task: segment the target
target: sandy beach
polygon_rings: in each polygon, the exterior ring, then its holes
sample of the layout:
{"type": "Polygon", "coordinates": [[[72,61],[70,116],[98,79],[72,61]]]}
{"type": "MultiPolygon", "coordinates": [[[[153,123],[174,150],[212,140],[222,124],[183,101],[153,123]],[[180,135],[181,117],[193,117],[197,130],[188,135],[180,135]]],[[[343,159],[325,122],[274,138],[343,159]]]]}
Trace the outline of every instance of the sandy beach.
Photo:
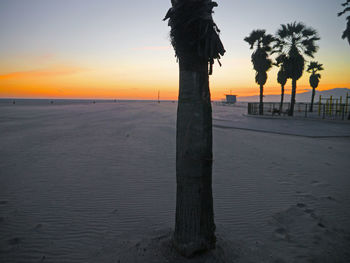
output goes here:
{"type": "Polygon", "coordinates": [[[350,122],[275,118],[259,118],[246,116],[246,104],[238,104],[232,107],[213,104],[214,163],[213,170],[213,185],[215,220],[217,228],[218,248],[210,253],[193,259],[185,260],[177,255],[170,246],[171,232],[174,226],[176,189],[175,172],[175,154],[176,102],[120,102],[54,105],[0,105],[0,262],[275,262],[350,262],[350,122]]]}

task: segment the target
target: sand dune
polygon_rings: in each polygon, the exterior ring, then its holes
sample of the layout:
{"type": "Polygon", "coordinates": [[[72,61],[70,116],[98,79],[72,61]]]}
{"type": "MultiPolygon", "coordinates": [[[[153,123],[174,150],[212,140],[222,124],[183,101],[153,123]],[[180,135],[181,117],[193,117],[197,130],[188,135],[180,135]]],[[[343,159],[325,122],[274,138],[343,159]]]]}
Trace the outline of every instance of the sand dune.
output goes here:
{"type": "Polygon", "coordinates": [[[0,262],[198,262],[350,262],[350,254],[347,249],[350,245],[350,178],[349,174],[350,126],[348,122],[343,123],[299,120],[259,119],[244,116],[245,107],[227,107],[214,105],[214,159],[213,182],[215,217],[218,237],[218,249],[206,255],[190,260],[185,260],[176,255],[169,244],[174,223],[175,203],[175,141],[176,103],[132,102],[60,105],[0,105],[0,262]]]}

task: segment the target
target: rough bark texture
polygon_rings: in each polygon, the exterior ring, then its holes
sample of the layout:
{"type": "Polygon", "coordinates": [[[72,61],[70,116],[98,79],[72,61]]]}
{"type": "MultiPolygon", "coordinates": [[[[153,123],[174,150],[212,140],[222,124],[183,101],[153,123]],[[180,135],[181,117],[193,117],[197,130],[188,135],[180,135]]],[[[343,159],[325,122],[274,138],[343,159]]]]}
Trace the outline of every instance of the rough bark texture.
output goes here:
{"type": "Polygon", "coordinates": [[[279,116],[281,114],[283,109],[284,95],[284,85],[281,85],[281,98],[279,110],[279,116]]]}
{"type": "Polygon", "coordinates": [[[174,240],[174,244],[177,250],[186,257],[190,257],[199,252],[214,248],[216,240],[213,207],[212,186],[212,113],[209,86],[208,71],[208,62],[202,59],[192,58],[179,58],[180,76],[179,103],[178,102],[177,123],[176,164],[177,190],[176,213],[174,240]]]}
{"type": "Polygon", "coordinates": [[[295,96],[296,98],[296,86],[297,80],[293,79],[292,80],[292,89],[291,102],[290,109],[288,114],[289,116],[293,116],[294,114],[295,96]]]}
{"type": "Polygon", "coordinates": [[[260,95],[259,110],[259,115],[263,115],[264,114],[263,111],[263,85],[260,85],[260,95]]]}
{"type": "Polygon", "coordinates": [[[311,101],[310,112],[313,112],[313,108],[315,93],[315,88],[313,88],[312,91],[312,96],[311,101]]]}

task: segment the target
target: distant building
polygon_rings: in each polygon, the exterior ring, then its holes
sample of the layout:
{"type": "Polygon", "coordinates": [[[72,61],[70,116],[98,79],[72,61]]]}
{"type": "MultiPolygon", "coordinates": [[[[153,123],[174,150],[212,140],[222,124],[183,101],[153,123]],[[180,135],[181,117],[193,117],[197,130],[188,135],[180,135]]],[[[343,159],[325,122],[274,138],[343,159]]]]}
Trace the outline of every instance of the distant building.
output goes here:
{"type": "Polygon", "coordinates": [[[228,103],[233,104],[237,102],[237,95],[226,95],[226,103],[228,103]]]}

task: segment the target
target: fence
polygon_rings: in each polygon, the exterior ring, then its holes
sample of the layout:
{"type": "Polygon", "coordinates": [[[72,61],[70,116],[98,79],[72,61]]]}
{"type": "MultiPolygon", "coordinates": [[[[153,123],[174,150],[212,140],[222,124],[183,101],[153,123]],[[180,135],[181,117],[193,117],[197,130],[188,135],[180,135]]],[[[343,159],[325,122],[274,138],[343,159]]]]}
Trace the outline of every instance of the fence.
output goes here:
{"type": "MultiPolygon", "coordinates": [[[[314,111],[310,112],[310,108],[311,104],[307,103],[295,103],[293,117],[315,118],[320,119],[345,120],[350,120],[350,105],[345,104],[331,103],[324,103],[326,104],[316,103],[313,106],[313,110],[314,111]]],[[[282,109],[280,113],[280,103],[265,102],[263,105],[263,115],[268,116],[287,116],[290,109],[290,103],[283,103],[282,109]]],[[[248,103],[248,115],[259,115],[259,103],[248,103]]]]}

